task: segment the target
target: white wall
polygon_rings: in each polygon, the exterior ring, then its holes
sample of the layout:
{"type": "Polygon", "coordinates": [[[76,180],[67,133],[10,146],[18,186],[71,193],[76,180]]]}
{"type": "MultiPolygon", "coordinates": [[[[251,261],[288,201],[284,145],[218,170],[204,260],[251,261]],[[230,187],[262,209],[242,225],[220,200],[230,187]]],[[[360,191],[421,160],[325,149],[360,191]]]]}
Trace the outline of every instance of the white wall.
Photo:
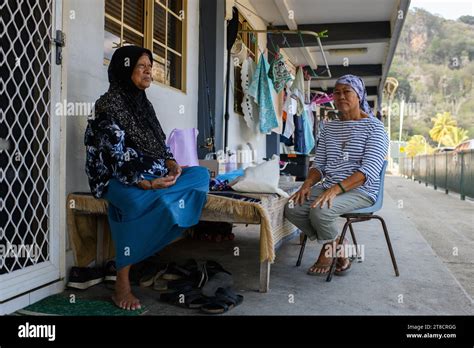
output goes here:
{"type": "MultiPolygon", "coordinates": [[[[104,49],[104,0],[65,0],[63,16],[66,41],[65,53],[67,70],[67,102],[78,103],[88,102],[93,103],[108,89],[107,68],[103,63],[104,49]],[[70,19],[73,13],[76,19],[70,19]]],[[[154,84],[146,91],[149,99],[153,104],[164,131],[168,135],[173,128],[184,128],[197,127],[198,85],[198,73],[197,64],[199,51],[199,2],[195,0],[189,0],[187,16],[187,94],[162,85],[154,84]],[[183,106],[184,113],[180,114],[178,109],[183,106]]],[[[84,133],[87,123],[87,115],[77,116],[68,116],[67,120],[66,183],[66,192],[90,192],[85,171],[85,148],[83,144],[84,133]]]]}

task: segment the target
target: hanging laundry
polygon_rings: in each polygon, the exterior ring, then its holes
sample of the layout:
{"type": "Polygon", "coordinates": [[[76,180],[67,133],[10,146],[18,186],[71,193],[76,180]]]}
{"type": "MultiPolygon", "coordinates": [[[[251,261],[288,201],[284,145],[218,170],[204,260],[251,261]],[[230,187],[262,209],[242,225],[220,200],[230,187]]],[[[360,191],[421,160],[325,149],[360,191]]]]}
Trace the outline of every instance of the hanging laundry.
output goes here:
{"type": "Polygon", "coordinates": [[[305,144],[303,153],[308,154],[309,154],[314,147],[315,145],[314,133],[313,129],[314,123],[314,117],[311,110],[310,105],[306,105],[305,104],[304,109],[302,116],[303,122],[304,136],[305,144]]]}
{"type": "Polygon", "coordinates": [[[249,90],[249,95],[253,97],[259,108],[259,117],[260,131],[263,133],[270,133],[272,129],[279,126],[274,108],[271,87],[271,82],[268,77],[268,73],[269,67],[265,56],[261,53],[258,65],[252,80],[249,90]]]}
{"type": "Polygon", "coordinates": [[[241,75],[243,96],[243,100],[241,104],[242,110],[244,115],[244,119],[248,127],[254,131],[258,131],[258,107],[254,101],[254,100],[249,94],[249,88],[256,70],[256,65],[252,58],[249,57],[243,61],[241,71],[241,75]]]}
{"type": "Polygon", "coordinates": [[[332,102],[334,99],[332,94],[328,95],[326,94],[320,95],[322,94],[315,94],[311,102],[312,104],[321,105],[327,103],[332,102]]]}
{"type": "Polygon", "coordinates": [[[304,93],[304,77],[303,68],[299,67],[297,72],[296,77],[291,87],[291,94],[292,98],[295,98],[297,102],[297,115],[301,115],[303,113],[304,107],[304,102],[305,98],[304,93]]]}
{"type": "Polygon", "coordinates": [[[283,110],[287,115],[285,124],[285,128],[283,134],[286,138],[290,138],[293,134],[295,130],[295,125],[293,119],[293,115],[295,115],[296,114],[297,104],[296,100],[290,97],[290,94],[287,94],[283,109],[283,110]]]}
{"type": "Polygon", "coordinates": [[[293,139],[294,144],[294,148],[296,152],[302,154],[306,153],[305,144],[305,137],[304,126],[303,117],[295,115],[293,117],[295,128],[293,139]]]}
{"type": "Polygon", "coordinates": [[[268,75],[271,80],[272,80],[274,88],[277,93],[280,93],[284,88],[287,83],[292,80],[291,75],[285,63],[283,56],[279,55],[274,59],[271,65],[270,64],[270,69],[268,75]]]}
{"type": "Polygon", "coordinates": [[[281,135],[283,131],[283,118],[282,120],[284,101],[284,97],[283,93],[281,93],[277,94],[273,89],[271,89],[273,101],[274,101],[274,107],[275,113],[277,117],[278,126],[277,127],[272,129],[272,132],[281,135]]]}

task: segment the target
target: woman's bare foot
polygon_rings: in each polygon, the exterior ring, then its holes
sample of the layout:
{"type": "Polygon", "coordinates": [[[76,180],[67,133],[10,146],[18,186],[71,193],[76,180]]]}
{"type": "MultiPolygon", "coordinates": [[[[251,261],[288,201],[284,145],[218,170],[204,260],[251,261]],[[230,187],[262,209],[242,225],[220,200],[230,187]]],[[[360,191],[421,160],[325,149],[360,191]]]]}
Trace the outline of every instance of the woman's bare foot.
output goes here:
{"type": "Polygon", "coordinates": [[[129,274],[130,266],[128,266],[123,268],[117,272],[117,280],[115,286],[115,294],[111,297],[116,306],[122,309],[129,310],[134,310],[141,309],[140,300],[134,296],[131,290],[128,274],[129,274]]]}

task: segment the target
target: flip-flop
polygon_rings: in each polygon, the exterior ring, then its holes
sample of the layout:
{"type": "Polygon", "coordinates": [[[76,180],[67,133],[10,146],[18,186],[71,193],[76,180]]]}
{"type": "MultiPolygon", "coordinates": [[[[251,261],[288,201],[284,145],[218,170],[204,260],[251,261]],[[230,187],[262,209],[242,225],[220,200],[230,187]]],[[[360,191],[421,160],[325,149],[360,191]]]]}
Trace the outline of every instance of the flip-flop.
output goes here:
{"type": "Polygon", "coordinates": [[[231,275],[227,273],[223,272],[218,272],[210,278],[208,282],[202,287],[202,292],[204,296],[211,297],[215,297],[216,293],[219,288],[228,288],[233,286],[233,279],[231,275]]]}
{"type": "Polygon", "coordinates": [[[184,287],[175,291],[171,293],[164,293],[160,295],[160,300],[168,303],[178,305],[178,306],[192,309],[196,309],[200,308],[204,305],[210,303],[211,299],[204,297],[199,289],[194,289],[190,286],[184,286],[184,287]]]}
{"type": "Polygon", "coordinates": [[[159,291],[163,291],[168,290],[168,281],[162,278],[165,273],[166,273],[167,269],[167,267],[157,272],[153,279],[153,289],[159,291]]]}
{"type": "Polygon", "coordinates": [[[322,276],[320,277],[326,276],[329,274],[332,262],[332,258],[328,263],[320,263],[318,266],[318,262],[317,262],[310,267],[310,269],[308,269],[307,274],[313,276],[322,276]],[[327,269],[327,271],[323,272],[312,272],[309,270],[313,268],[323,269],[327,269]]]}
{"type": "Polygon", "coordinates": [[[167,272],[162,275],[162,278],[166,280],[177,280],[182,278],[188,276],[191,272],[183,267],[180,266],[175,263],[170,263],[167,268],[167,272]]]}
{"type": "Polygon", "coordinates": [[[337,268],[340,264],[339,258],[337,261],[336,265],[336,269],[334,273],[336,275],[340,276],[344,276],[348,274],[352,269],[352,262],[351,258],[347,258],[348,262],[347,266],[338,271],[337,268]]]}
{"type": "Polygon", "coordinates": [[[201,306],[201,312],[208,314],[221,314],[226,312],[234,308],[239,305],[243,302],[243,296],[237,294],[230,288],[219,288],[216,292],[216,296],[210,299],[209,303],[205,304],[201,306]]]}

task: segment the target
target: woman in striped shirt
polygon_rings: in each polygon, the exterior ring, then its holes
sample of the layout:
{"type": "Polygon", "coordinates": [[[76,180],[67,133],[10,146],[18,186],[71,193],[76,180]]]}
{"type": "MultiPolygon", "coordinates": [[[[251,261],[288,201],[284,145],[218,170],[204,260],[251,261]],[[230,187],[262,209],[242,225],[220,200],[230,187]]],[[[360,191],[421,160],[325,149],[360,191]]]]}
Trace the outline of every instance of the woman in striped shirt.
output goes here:
{"type": "MultiPolygon", "coordinates": [[[[339,113],[339,120],[326,123],[317,146],[315,160],[305,181],[298,192],[291,196],[285,210],[285,216],[311,239],[324,244],[318,259],[308,271],[309,275],[328,275],[336,245],[338,232],[335,219],[345,213],[371,206],[376,200],[380,182],[379,176],[388,150],[388,138],[383,125],[373,114],[367,102],[367,96],[364,83],[361,78],[353,75],[345,75],[337,80],[334,92],[334,101],[339,113]]],[[[337,250],[337,258],[336,274],[342,275],[350,269],[351,261],[337,250]]]]}

